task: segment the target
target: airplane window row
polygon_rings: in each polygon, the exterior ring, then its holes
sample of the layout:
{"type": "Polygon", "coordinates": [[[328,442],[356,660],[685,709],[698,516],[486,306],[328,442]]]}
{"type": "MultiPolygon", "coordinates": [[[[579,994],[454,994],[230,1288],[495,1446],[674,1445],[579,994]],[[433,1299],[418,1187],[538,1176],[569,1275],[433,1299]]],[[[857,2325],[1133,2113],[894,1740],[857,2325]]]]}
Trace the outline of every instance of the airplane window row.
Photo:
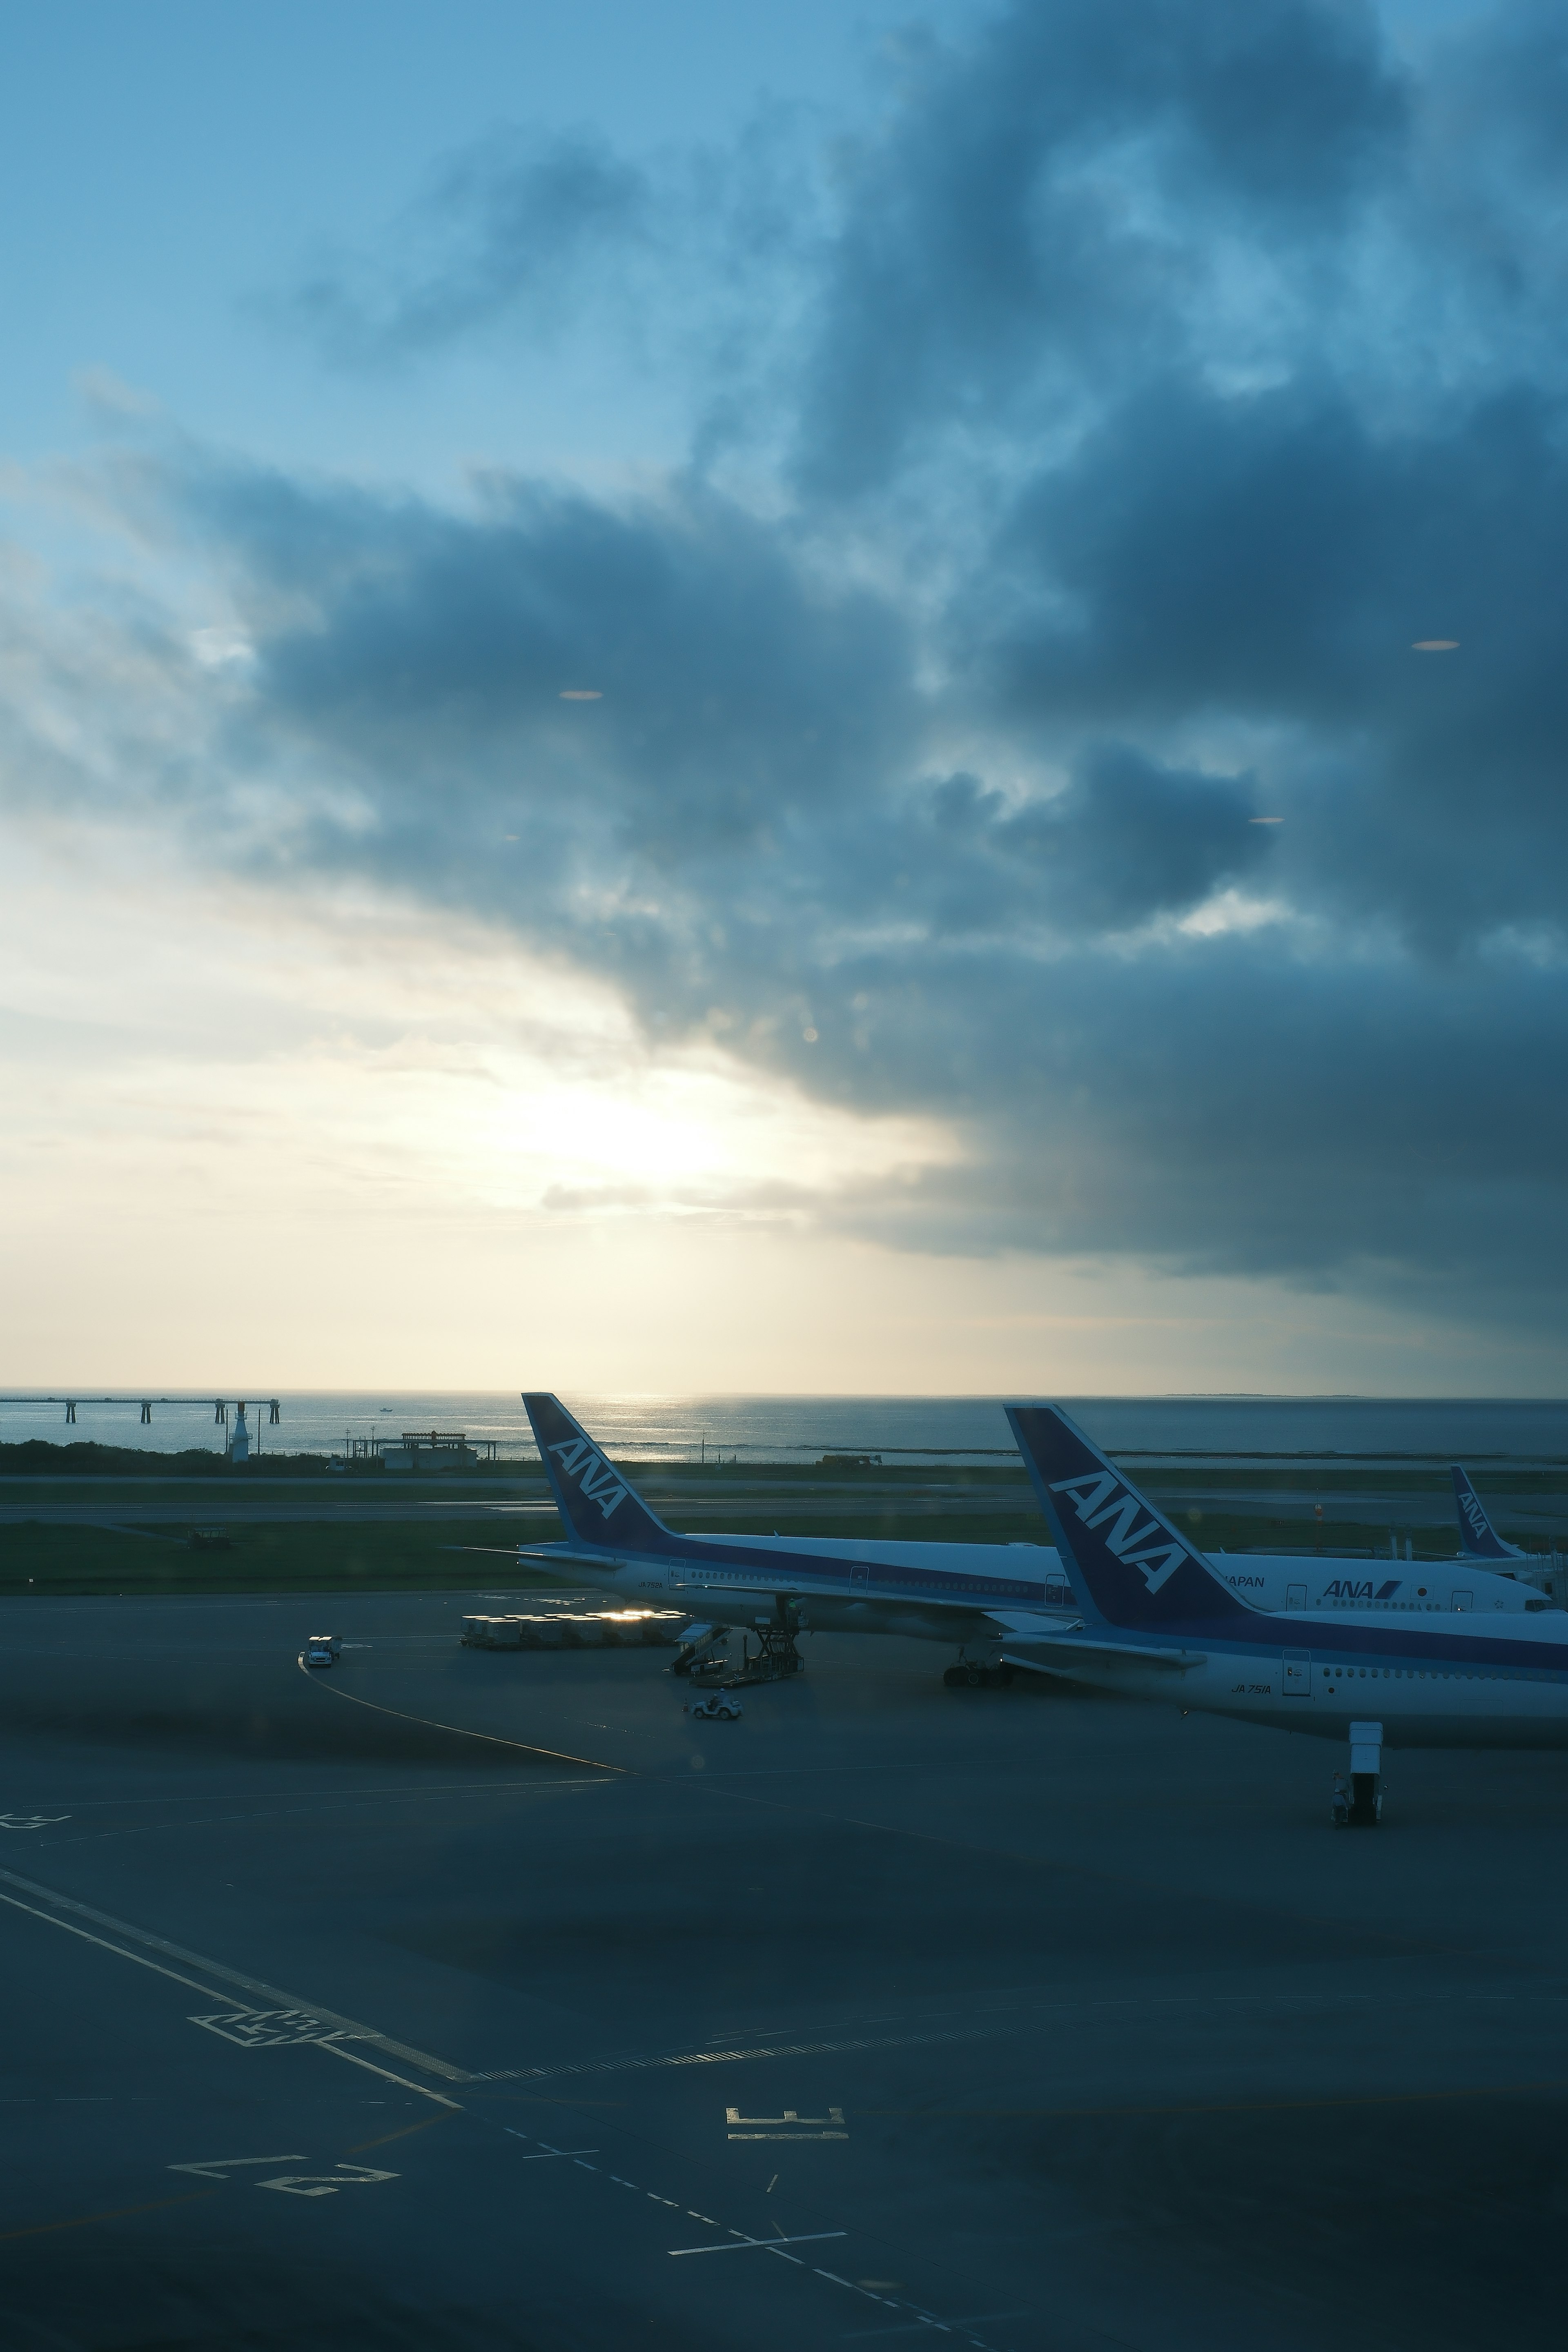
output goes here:
{"type": "Polygon", "coordinates": [[[1444,1679],[1493,1679],[1534,1678],[1531,1670],[1500,1669],[1490,1673],[1477,1671],[1406,1670],[1390,1669],[1347,1669],[1327,1665],[1321,1669],[1325,1675],[1347,1679],[1372,1678],[1444,1679]]]}

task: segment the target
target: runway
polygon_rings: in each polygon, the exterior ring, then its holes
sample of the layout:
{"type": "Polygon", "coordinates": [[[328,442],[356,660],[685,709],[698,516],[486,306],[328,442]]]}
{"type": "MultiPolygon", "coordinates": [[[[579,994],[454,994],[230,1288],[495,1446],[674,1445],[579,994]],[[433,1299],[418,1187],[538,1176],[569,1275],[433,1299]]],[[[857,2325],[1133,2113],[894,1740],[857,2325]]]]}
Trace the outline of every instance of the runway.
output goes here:
{"type": "Polygon", "coordinates": [[[1023,1682],[1005,1692],[946,1693],[934,1647],[815,1637],[804,1678],[748,1695],[741,1724],[692,1725],[659,1652],[466,1653],[455,1638],[470,1595],[411,1595],[334,1603],[342,1664],[311,1677],[296,1662],[308,1621],[290,1599],[9,1602],[0,1678],[0,1995],[6,2002],[0,2309],[7,2341],[42,2347],[730,2347],[948,2340],[997,2352],[1555,2346],[1561,2336],[1560,2219],[1568,2188],[1568,1901],[1556,1864],[1568,1815],[1568,1756],[1400,1756],[1380,1832],[1336,1835],[1328,1825],[1329,1755],[1317,1743],[1023,1682]]]}
{"type": "MultiPolygon", "coordinates": [[[[132,1478],[0,1478],[0,1526],[81,1524],[173,1531],[212,1521],[231,1528],[296,1525],[329,1528],[493,1519],[503,1540],[558,1540],[559,1522],[543,1477],[522,1465],[499,1477],[403,1482],[399,1477],[132,1478]]],[[[785,1522],[797,1531],[830,1535],[850,1525],[859,1533],[880,1523],[916,1538],[934,1531],[944,1539],[995,1540],[1016,1528],[1024,1540],[1048,1540],[1046,1525],[1025,1476],[994,1470],[961,1480],[921,1472],[898,1477],[680,1472],[658,1465],[635,1474],[649,1505],[679,1529],[762,1531],[785,1522]]],[[[1352,1476],[1320,1466],[1269,1479],[1237,1470],[1200,1472],[1143,1472],[1147,1491],[1164,1507],[1213,1521],[1216,1543],[1247,1521],[1304,1524],[1331,1545],[1338,1527],[1352,1528],[1357,1545],[1383,1529],[1436,1535],[1436,1549],[1459,1546],[1453,1501],[1447,1481],[1430,1473],[1352,1476]]],[[[1500,1478],[1482,1490],[1500,1524],[1537,1547],[1568,1536],[1568,1496],[1552,1483],[1500,1478]]]]}

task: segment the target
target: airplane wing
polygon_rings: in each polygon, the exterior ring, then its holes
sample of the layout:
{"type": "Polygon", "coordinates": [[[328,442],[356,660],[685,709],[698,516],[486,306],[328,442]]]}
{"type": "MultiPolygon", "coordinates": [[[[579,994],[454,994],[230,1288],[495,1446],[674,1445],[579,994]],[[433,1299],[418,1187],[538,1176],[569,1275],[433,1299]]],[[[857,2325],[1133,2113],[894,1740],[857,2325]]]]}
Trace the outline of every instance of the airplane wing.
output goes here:
{"type": "Polygon", "coordinates": [[[1206,1663],[1206,1654],[1150,1645],[1103,1642],[1065,1631],[1050,1633],[1031,1632],[1026,1635],[1027,1653],[1017,1640],[1003,1653],[1004,1663],[1042,1673],[1070,1673],[1077,1663],[1100,1666],[1128,1664],[1184,1674],[1206,1663]]]}
{"type": "MultiPolygon", "coordinates": [[[[698,1563],[682,1563],[678,1558],[668,1564],[683,1571],[680,1583],[673,1591],[729,1597],[772,1599],[781,1594],[805,1596],[809,1589],[798,1581],[780,1577],[754,1583],[741,1583],[729,1575],[709,1583],[698,1563]]],[[[576,1567],[602,1571],[620,1570],[626,1565],[626,1558],[604,1552],[584,1552],[567,1546],[516,1547],[518,1559],[544,1567],[576,1567]]]]}
{"type": "Polygon", "coordinates": [[[548,1568],[562,1567],[577,1567],[600,1570],[617,1570],[626,1564],[624,1559],[605,1553],[578,1551],[568,1546],[537,1547],[520,1545],[516,1548],[517,1557],[524,1561],[548,1568]]]}
{"type": "Polygon", "coordinates": [[[1054,1637],[1080,1627],[1083,1620],[1077,1613],[1068,1616],[1061,1612],[1012,1612],[993,1610],[985,1612],[987,1622],[1004,1638],[1033,1639],[1038,1636],[1054,1637]]]}

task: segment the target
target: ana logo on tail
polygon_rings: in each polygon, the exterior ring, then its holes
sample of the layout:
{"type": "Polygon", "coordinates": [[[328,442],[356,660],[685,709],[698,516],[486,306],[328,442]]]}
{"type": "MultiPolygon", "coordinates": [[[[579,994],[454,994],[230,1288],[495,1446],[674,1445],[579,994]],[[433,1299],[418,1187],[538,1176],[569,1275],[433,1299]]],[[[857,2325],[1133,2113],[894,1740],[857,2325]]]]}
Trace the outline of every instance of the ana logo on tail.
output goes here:
{"type": "Polygon", "coordinates": [[[606,1521],[629,1492],[626,1486],[586,1441],[578,1437],[552,1446],[548,1450],[558,1461],[563,1478],[576,1478],[583,1497],[598,1505],[606,1521]]]}
{"type": "Polygon", "coordinates": [[[1460,1505],[1474,1535],[1480,1540],[1491,1537],[1492,1531],[1484,1511],[1474,1493],[1468,1489],[1460,1496],[1460,1505]]]}
{"type": "Polygon", "coordinates": [[[1092,1473],[1052,1483],[1049,1492],[1071,1496],[1079,1519],[1089,1528],[1104,1528],[1103,1541],[1117,1559],[1140,1570],[1150,1595],[1155,1593],[1189,1556],[1184,1545],[1166,1540],[1166,1532],[1152,1516],[1142,1528],[1133,1524],[1147,1507],[1129,1493],[1111,1473],[1092,1473]],[[1154,1549],[1134,1549],[1153,1540],[1154,1549]]]}

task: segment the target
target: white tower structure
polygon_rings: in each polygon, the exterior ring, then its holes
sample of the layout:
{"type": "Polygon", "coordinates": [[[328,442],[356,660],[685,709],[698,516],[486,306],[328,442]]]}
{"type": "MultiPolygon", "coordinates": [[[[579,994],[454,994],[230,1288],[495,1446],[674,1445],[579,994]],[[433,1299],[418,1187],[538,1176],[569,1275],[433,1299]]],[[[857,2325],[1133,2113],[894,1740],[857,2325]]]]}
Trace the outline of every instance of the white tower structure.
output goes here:
{"type": "Polygon", "coordinates": [[[247,1461],[250,1448],[249,1435],[246,1419],[246,1404],[241,1402],[237,1404],[235,1427],[228,1449],[228,1459],[237,1463],[247,1461]]]}

